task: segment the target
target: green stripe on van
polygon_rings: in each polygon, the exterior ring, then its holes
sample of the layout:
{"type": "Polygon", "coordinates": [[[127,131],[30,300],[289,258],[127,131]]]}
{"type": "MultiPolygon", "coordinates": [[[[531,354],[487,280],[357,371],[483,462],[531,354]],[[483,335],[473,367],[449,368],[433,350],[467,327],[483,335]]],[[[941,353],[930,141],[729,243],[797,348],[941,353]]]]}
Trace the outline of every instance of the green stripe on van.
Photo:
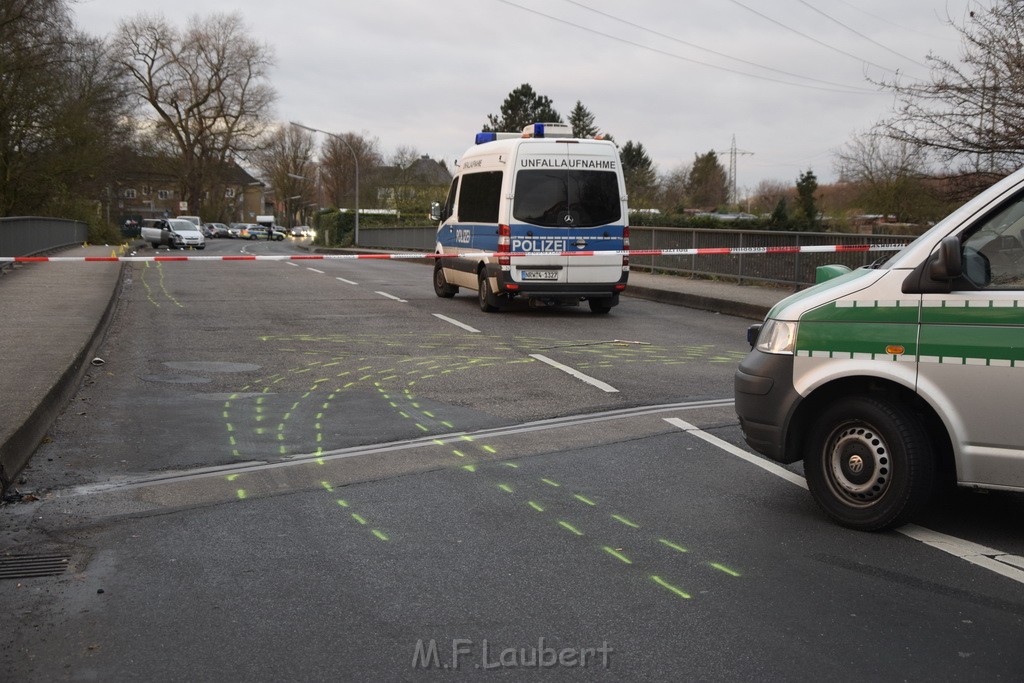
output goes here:
{"type": "Polygon", "coordinates": [[[805,312],[800,321],[879,323],[917,323],[919,316],[919,299],[885,301],[842,299],[805,312]]]}
{"type": "Polygon", "coordinates": [[[797,353],[810,352],[817,357],[823,351],[844,357],[848,354],[885,354],[887,345],[899,345],[904,347],[904,356],[914,356],[917,352],[916,337],[918,328],[916,324],[902,324],[866,325],[862,321],[840,322],[800,322],[796,346],[797,353]]]}

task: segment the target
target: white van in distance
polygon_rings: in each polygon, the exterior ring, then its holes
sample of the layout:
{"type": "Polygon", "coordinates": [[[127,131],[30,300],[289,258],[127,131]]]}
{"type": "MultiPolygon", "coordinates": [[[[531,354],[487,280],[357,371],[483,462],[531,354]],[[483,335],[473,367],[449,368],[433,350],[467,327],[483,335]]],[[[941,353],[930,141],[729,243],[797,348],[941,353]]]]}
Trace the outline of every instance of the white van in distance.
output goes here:
{"type": "Polygon", "coordinates": [[[517,297],[527,298],[531,305],[576,305],[585,300],[594,313],[608,313],[619,301],[628,279],[628,209],[618,148],[610,141],[572,138],[570,128],[562,124],[533,124],[520,133],[478,133],[477,142],[461,159],[444,205],[434,204],[431,217],[440,222],[435,247],[434,290],[439,297],[453,297],[461,287],[477,291],[480,308],[486,312],[496,311],[517,297]]]}

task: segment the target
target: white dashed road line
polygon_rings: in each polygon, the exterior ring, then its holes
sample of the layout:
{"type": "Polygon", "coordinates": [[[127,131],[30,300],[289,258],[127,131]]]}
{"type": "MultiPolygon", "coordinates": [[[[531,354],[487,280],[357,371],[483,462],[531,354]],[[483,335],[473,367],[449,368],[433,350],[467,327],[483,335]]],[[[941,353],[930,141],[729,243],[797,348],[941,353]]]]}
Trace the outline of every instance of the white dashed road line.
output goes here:
{"type": "Polygon", "coordinates": [[[468,325],[451,318],[444,315],[435,313],[434,316],[444,321],[461,328],[469,332],[474,333],[479,333],[479,330],[468,325]]]}
{"type": "MultiPolygon", "coordinates": [[[[908,524],[894,530],[903,535],[1020,583],[1024,583],[1024,558],[1007,553],[912,524],[908,524]]],[[[758,457],[708,433],[685,421],[678,418],[663,418],[667,422],[723,450],[803,488],[807,489],[806,479],[776,464],[758,457]]]]}
{"type": "Polygon", "coordinates": [[[352,285],[358,285],[358,283],[344,278],[338,277],[336,277],[336,280],[352,285]]]}
{"type": "Polygon", "coordinates": [[[575,369],[557,362],[547,357],[540,354],[530,354],[531,357],[569,374],[608,393],[618,393],[617,389],[608,384],[584,374],[575,369]]]}
{"type": "Polygon", "coordinates": [[[307,267],[307,270],[320,274],[324,274],[324,271],[309,267],[307,267]]]}
{"type": "Polygon", "coordinates": [[[393,295],[380,291],[376,291],[375,293],[395,301],[403,303],[407,303],[407,301],[393,295]]]}

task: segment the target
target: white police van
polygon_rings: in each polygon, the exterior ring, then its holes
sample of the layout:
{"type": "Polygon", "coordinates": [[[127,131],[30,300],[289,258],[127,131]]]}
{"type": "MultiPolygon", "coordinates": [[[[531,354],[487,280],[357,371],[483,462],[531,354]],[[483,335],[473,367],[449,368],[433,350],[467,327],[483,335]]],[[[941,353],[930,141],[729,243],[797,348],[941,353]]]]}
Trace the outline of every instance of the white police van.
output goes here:
{"type": "Polygon", "coordinates": [[[1024,491],[1024,421],[1019,401],[1024,394],[1024,173],[1022,169],[980,194],[895,255],[869,267],[847,272],[779,302],[748,335],[753,347],[735,374],[735,406],[747,444],[780,463],[803,461],[808,487],[822,510],[842,526],[873,531],[907,522],[943,483],[988,489],[1024,491]]]}
{"type": "Polygon", "coordinates": [[[526,297],[532,305],[578,304],[585,299],[594,313],[607,313],[617,304],[628,279],[628,210],[620,158],[615,144],[608,140],[572,138],[570,127],[560,124],[533,124],[520,133],[480,133],[460,162],[445,203],[432,206],[432,218],[440,222],[436,238],[434,288],[439,297],[453,297],[460,288],[476,290],[482,311],[493,312],[517,297],[526,297]]]}

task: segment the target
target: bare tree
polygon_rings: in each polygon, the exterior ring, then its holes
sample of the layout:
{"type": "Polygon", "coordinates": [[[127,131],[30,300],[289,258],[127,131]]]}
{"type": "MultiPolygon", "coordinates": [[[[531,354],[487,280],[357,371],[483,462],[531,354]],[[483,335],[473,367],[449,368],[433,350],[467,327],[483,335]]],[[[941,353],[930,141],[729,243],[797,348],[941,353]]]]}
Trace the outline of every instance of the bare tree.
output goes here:
{"type": "Polygon", "coordinates": [[[932,67],[931,80],[919,81],[903,77],[879,84],[895,93],[896,98],[895,114],[884,123],[885,133],[909,146],[927,149],[952,172],[973,177],[976,185],[983,186],[1021,166],[1024,159],[1024,53],[1024,2],[1020,0],[995,0],[989,8],[977,2],[959,24],[951,18],[949,22],[961,35],[961,53],[959,62],[931,55],[927,58],[932,67]]]}
{"type": "Polygon", "coordinates": [[[835,154],[835,168],[841,181],[855,184],[859,190],[858,197],[868,212],[894,215],[899,223],[919,220],[929,194],[923,181],[926,174],[927,162],[925,152],[920,146],[905,140],[893,139],[875,130],[862,134],[853,136],[850,141],[835,154]]]}
{"type": "Polygon", "coordinates": [[[375,201],[375,196],[370,197],[374,187],[367,181],[375,175],[383,160],[377,139],[353,133],[342,133],[337,136],[328,136],[324,141],[321,157],[323,178],[326,195],[325,200],[338,208],[354,208],[357,162],[360,181],[360,206],[364,207],[370,205],[363,199],[369,197],[375,201]]]}
{"type": "Polygon", "coordinates": [[[177,170],[182,194],[192,213],[198,213],[202,196],[230,159],[245,157],[258,148],[276,95],[266,79],[273,60],[270,47],[253,40],[239,13],[190,18],[184,31],[179,32],[162,17],[142,15],[120,23],[114,42],[117,58],[135,82],[139,98],[149,105],[153,134],[177,151],[177,170]]]}
{"type": "Polygon", "coordinates": [[[779,203],[788,199],[795,198],[795,188],[793,184],[777,180],[767,179],[760,181],[750,197],[750,210],[756,213],[770,213],[778,207],[779,203]]]}
{"type": "Polygon", "coordinates": [[[112,156],[125,137],[123,82],[119,72],[109,60],[102,42],[74,31],[65,0],[7,0],[0,4],[0,215],[43,214],[85,218],[85,199],[102,197],[112,156]]]}
{"type": "Polygon", "coordinates": [[[295,126],[286,125],[278,128],[268,135],[266,145],[252,157],[263,179],[271,186],[276,206],[280,207],[286,227],[292,227],[302,214],[307,203],[318,201],[320,190],[318,186],[318,170],[313,158],[315,151],[314,135],[310,132],[295,126]]]}
{"type": "Polygon", "coordinates": [[[660,209],[668,212],[681,212],[686,206],[686,191],[692,166],[688,164],[681,164],[660,179],[660,209]]]}

